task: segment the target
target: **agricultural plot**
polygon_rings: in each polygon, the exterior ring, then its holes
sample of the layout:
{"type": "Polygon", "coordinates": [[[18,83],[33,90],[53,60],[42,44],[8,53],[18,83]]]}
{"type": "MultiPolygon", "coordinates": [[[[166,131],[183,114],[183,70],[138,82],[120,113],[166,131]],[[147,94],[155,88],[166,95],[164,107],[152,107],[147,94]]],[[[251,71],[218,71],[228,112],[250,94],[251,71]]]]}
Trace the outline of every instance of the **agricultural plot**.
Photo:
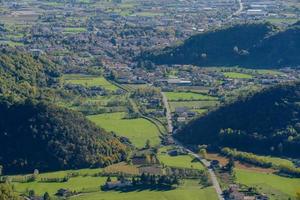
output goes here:
{"type": "Polygon", "coordinates": [[[168,99],[168,101],[213,101],[218,100],[216,99],[218,98],[207,95],[197,93],[189,92],[165,92],[166,95],[168,99]]]}
{"type": "Polygon", "coordinates": [[[295,199],[296,193],[300,186],[300,178],[289,178],[278,176],[274,174],[267,173],[263,173],[255,172],[243,169],[236,169],[236,174],[237,182],[246,185],[250,187],[256,187],[259,191],[268,195],[271,199],[272,200],[281,200],[290,198],[295,199]]]}
{"type": "Polygon", "coordinates": [[[86,87],[90,87],[97,86],[102,87],[107,90],[111,91],[115,91],[119,88],[118,87],[112,84],[103,77],[86,75],[80,74],[69,74],[63,76],[63,80],[65,83],[82,85],[86,87]]]}
{"type": "Polygon", "coordinates": [[[155,190],[150,189],[146,190],[137,190],[125,192],[121,191],[113,191],[105,192],[101,191],[97,192],[84,194],[76,197],[71,198],[71,200],[129,200],[151,199],[162,200],[192,200],[190,199],[197,200],[217,200],[217,195],[212,187],[202,188],[202,187],[197,180],[184,180],[183,184],[177,188],[173,190],[155,190]]]}
{"type": "Polygon", "coordinates": [[[204,166],[198,161],[194,161],[194,159],[193,157],[189,155],[185,155],[171,156],[167,152],[173,148],[168,147],[164,147],[159,150],[158,158],[160,161],[162,163],[167,166],[174,167],[184,168],[195,169],[200,169],[198,170],[204,169],[204,166]]]}
{"type": "Polygon", "coordinates": [[[175,102],[177,101],[171,101],[173,102],[169,102],[170,107],[172,112],[174,112],[177,107],[185,107],[189,108],[193,110],[206,110],[206,109],[215,107],[219,105],[219,102],[217,101],[181,101],[175,102]]]}
{"type": "Polygon", "coordinates": [[[234,72],[225,72],[223,73],[226,78],[239,79],[249,79],[253,78],[253,76],[249,74],[234,72]]]}
{"type": "Polygon", "coordinates": [[[130,139],[131,142],[137,147],[144,147],[145,143],[149,139],[152,145],[156,145],[160,143],[159,132],[156,126],[152,123],[147,120],[142,118],[132,119],[124,119],[126,113],[120,112],[116,113],[109,113],[105,114],[95,115],[88,116],[89,119],[101,127],[108,131],[112,131],[121,136],[124,136],[130,139]]]}
{"type": "Polygon", "coordinates": [[[70,28],[65,28],[63,31],[63,33],[68,34],[75,34],[85,32],[88,30],[86,28],[78,27],[68,27],[70,28]]]}

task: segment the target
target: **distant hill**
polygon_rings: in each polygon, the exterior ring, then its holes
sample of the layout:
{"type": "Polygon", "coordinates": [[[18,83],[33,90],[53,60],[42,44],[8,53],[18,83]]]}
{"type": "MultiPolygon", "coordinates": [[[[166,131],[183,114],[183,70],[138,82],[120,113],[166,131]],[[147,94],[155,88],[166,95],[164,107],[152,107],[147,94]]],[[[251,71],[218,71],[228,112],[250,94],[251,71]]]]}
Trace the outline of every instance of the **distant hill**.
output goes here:
{"type": "Polygon", "coordinates": [[[267,89],[254,95],[239,100],[229,105],[224,106],[213,112],[192,122],[182,129],[176,136],[178,139],[187,144],[207,144],[212,148],[217,149],[221,147],[231,147],[240,150],[258,153],[289,156],[294,157],[300,157],[300,94],[300,83],[290,85],[282,85],[267,89]]]}
{"type": "Polygon", "coordinates": [[[121,143],[118,139],[110,133],[98,128],[81,114],[77,112],[42,103],[35,103],[28,101],[11,105],[3,100],[0,104],[0,163],[3,165],[5,173],[15,172],[32,172],[33,169],[46,170],[70,169],[105,166],[125,159],[127,147],[121,143]]]}
{"type": "Polygon", "coordinates": [[[296,66],[300,65],[300,29],[299,22],[289,27],[285,30],[281,30],[270,23],[256,23],[254,24],[241,24],[196,35],[188,39],[182,44],[178,46],[165,48],[162,51],[146,53],[142,54],[142,59],[150,60],[157,64],[192,64],[200,66],[234,66],[238,65],[242,67],[257,68],[278,68],[288,66],[296,66]]]}

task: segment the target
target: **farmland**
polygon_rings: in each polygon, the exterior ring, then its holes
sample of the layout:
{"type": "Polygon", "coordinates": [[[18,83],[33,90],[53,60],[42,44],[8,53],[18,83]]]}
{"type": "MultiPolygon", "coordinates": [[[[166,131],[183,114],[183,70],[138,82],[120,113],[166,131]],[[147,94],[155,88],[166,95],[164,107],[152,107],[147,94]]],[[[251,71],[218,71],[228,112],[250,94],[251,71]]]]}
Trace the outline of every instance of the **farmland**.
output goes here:
{"type": "Polygon", "coordinates": [[[237,169],[236,172],[237,182],[251,187],[255,187],[260,191],[267,194],[271,197],[272,200],[277,200],[288,199],[288,197],[292,197],[295,198],[297,188],[298,189],[299,189],[300,183],[300,179],[298,178],[290,178],[282,177],[272,174],[266,173],[262,173],[250,171],[243,169],[237,169]]]}
{"type": "Polygon", "coordinates": [[[154,124],[153,124],[145,119],[141,118],[133,119],[124,119],[125,115],[125,113],[120,112],[118,113],[111,113],[96,115],[88,116],[89,119],[95,123],[108,131],[112,131],[118,134],[119,135],[127,137],[131,140],[132,143],[138,147],[143,147],[148,139],[150,140],[152,145],[157,145],[160,141],[159,136],[159,132],[154,124]]]}
{"type": "Polygon", "coordinates": [[[200,162],[196,161],[194,163],[194,158],[189,155],[184,155],[172,156],[168,155],[167,151],[171,149],[173,149],[169,147],[164,147],[159,150],[158,159],[159,157],[160,163],[161,161],[164,165],[172,167],[186,168],[195,169],[204,169],[203,165],[200,162]]]}
{"type": "Polygon", "coordinates": [[[115,91],[119,88],[109,82],[103,77],[99,76],[95,76],[78,74],[67,74],[69,75],[64,75],[62,79],[66,83],[78,85],[81,85],[87,87],[91,87],[95,86],[102,87],[107,90],[111,91],[115,91]]]}
{"type": "Polygon", "coordinates": [[[150,189],[141,191],[141,190],[132,191],[128,192],[102,192],[102,191],[91,193],[85,194],[81,196],[70,198],[73,200],[97,200],[101,199],[106,200],[136,200],[145,199],[168,200],[192,200],[190,199],[197,200],[216,200],[217,197],[212,187],[204,188],[204,189],[199,185],[197,180],[184,180],[184,184],[173,190],[152,190],[150,189]]]}
{"type": "Polygon", "coordinates": [[[205,101],[210,100],[216,100],[217,98],[207,95],[197,93],[189,92],[168,92],[164,93],[166,94],[169,101],[197,101],[201,100],[205,101]]]}
{"type": "Polygon", "coordinates": [[[239,79],[248,79],[252,78],[252,75],[242,73],[234,72],[225,72],[223,73],[226,78],[239,79]]]}

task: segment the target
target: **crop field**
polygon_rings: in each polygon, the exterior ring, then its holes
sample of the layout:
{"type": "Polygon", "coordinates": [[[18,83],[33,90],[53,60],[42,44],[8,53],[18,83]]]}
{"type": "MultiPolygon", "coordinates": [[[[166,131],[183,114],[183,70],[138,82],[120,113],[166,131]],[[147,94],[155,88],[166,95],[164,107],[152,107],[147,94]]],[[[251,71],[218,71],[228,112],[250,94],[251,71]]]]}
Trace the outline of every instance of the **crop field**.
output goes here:
{"type": "Polygon", "coordinates": [[[70,28],[65,28],[63,32],[67,34],[73,34],[85,32],[87,31],[86,28],[76,27],[68,27],[70,28]]]}
{"type": "Polygon", "coordinates": [[[226,78],[239,79],[251,79],[253,76],[249,74],[240,73],[236,72],[225,72],[223,73],[226,78]]]}
{"type": "Polygon", "coordinates": [[[71,198],[71,200],[137,200],[144,199],[167,200],[217,200],[217,195],[212,187],[202,188],[202,187],[197,180],[184,180],[183,184],[177,188],[173,190],[157,190],[153,189],[143,190],[137,190],[125,192],[121,191],[111,191],[105,192],[101,191],[92,193],[88,193],[83,195],[71,198]]]}
{"type": "Polygon", "coordinates": [[[159,150],[158,159],[164,164],[171,167],[187,168],[194,169],[204,169],[204,166],[199,162],[198,161],[194,162],[193,161],[194,158],[192,156],[188,155],[181,155],[175,156],[171,156],[166,152],[171,149],[168,147],[164,147],[159,150]]]}
{"type": "Polygon", "coordinates": [[[174,112],[177,107],[185,107],[190,108],[196,110],[201,109],[205,109],[215,107],[219,105],[219,102],[217,101],[176,101],[171,101],[173,102],[169,102],[170,107],[172,112],[174,112]]]}
{"type": "Polygon", "coordinates": [[[166,95],[169,101],[201,101],[199,100],[208,101],[213,101],[218,100],[216,99],[218,98],[207,95],[205,95],[197,93],[189,92],[165,92],[166,95]]]}
{"type": "Polygon", "coordinates": [[[105,168],[104,169],[103,171],[107,173],[121,173],[137,175],[139,174],[139,169],[134,165],[130,165],[123,162],[115,164],[109,166],[105,168]]]}
{"type": "Polygon", "coordinates": [[[90,87],[97,86],[105,88],[106,90],[115,91],[119,88],[109,82],[103,77],[92,76],[80,74],[69,74],[63,76],[63,79],[65,83],[75,84],[82,85],[86,87],[90,87]]]}
{"type": "Polygon", "coordinates": [[[296,195],[296,191],[300,188],[300,178],[289,178],[278,176],[274,174],[268,173],[262,173],[250,171],[243,169],[237,169],[236,172],[237,182],[248,186],[257,187],[259,191],[266,194],[271,197],[271,200],[280,200],[287,199],[290,197],[294,199],[296,195]]]}
{"type": "Polygon", "coordinates": [[[160,143],[159,132],[155,125],[147,120],[142,118],[132,119],[124,119],[126,113],[120,112],[116,113],[109,113],[105,114],[95,115],[88,116],[89,119],[101,127],[108,131],[112,131],[121,136],[128,137],[133,144],[137,147],[144,147],[145,144],[148,138],[152,145],[156,145],[160,143]]]}

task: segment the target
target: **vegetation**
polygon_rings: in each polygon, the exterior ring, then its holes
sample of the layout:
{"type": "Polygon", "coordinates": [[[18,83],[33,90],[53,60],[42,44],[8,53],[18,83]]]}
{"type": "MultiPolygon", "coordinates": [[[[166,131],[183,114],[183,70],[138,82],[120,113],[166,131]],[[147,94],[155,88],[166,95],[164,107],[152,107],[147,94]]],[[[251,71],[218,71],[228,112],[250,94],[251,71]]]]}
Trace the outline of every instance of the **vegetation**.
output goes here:
{"type": "Polygon", "coordinates": [[[17,100],[22,99],[29,97],[35,98],[39,97],[40,98],[42,97],[41,88],[47,87],[53,85],[55,85],[58,81],[59,73],[57,68],[52,62],[45,58],[34,58],[29,54],[11,49],[1,49],[0,56],[0,97],[6,97],[13,98],[17,100]]]}
{"type": "Polygon", "coordinates": [[[0,118],[0,143],[1,148],[0,155],[0,163],[3,165],[5,173],[28,172],[34,169],[47,170],[52,170],[101,166],[105,166],[126,159],[127,147],[122,144],[117,138],[101,129],[96,127],[94,124],[86,120],[82,114],[42,103],[36,103],[29,101],[23,102],[10,105],[8,102],[0,102],[0,111],[2,114],[0,118]]]}
{"type": "Polygon", "coordinates": [[[0,184],[0,199],[3,200],[22,200],[23,198],[17,196],[13,190],[13,189],[12,185],[10,185],[7,183],[2,183],[4,184],[0,184]]]}
{"type": "Polygon", "coordinates": [[[287,199],[290,197],[295,198],[297,189],[299,189],[300,179],[298,178],[289,178],[278,176],[273,174],[256,172],[250,171],[243,169],[236,169],[235,171],[235,175],[238,183],[240,183],[248,186],[257,188],[260,192],[264,193],[271,197],[271,199],[278,200],[287,199]]]}
{"type": "Polygon", "coordinates": [[[156,145],[159,144],[160,140],[159,136],[159,132],[155,125],[145,119],[141,118],[131,119],[125,119],[126,114],[121,112],[122,113],[111,113],[96,115],[92,115],[88,117],[92,121],[101,127],[108,131],[112,131],[119,135],[119,136],[123,136],[129,138],[130,140],[135,146],[140,148],[145,146],[147,140],[150,140],[152,145],[156,145]]]}
{"type": "Polygon", "coordinates": [[[197,93],[189,92],[165,92],[166,95],[169,101],[194,101],[205,100],[207,101],[212,100],[216,100],[216,98],[211,96],[201,94],[197,93]]]}
{"type": "Polygon", "coordinates": [[[240,73],[234,72],[225,72],[223,73],[225,77],[235,79],[249,79],[253,77],[252,75],[240,73]]]}
{"type": "Polygon", "coordinates": [[[300,143],[299,127],[300,121],[299,108],[300,95],[299,97],[300,83],[283,85],[270,88],[256,94],[243,98],[238,99],[236,102],[224,106],[192,122],[180,131],[175,137],[189,144],[209,144],[209,148],[229,147],[244,151],[269,155],[273,155],[297,157],[300,155],[298,150],[300,143]]]}
{"type": "Polygon", "coordinates": [[[297,23],[288,27],[285,31],[281,31],[276,27],[268,23],[259,23],[255,24],[242,24],[216,30],[193,36],[187,40],[182,45],[166,48],[160,52],[149,53],[145,53],[142,58],[151,60],[158,64],[192,64],[200,66],[245,66],[253,68],[264,68],[290,66],[297,66],[300,64],[299,55],[299,47],[300,41],[298,36],[300,31],[300,27],[297,23]]]}

